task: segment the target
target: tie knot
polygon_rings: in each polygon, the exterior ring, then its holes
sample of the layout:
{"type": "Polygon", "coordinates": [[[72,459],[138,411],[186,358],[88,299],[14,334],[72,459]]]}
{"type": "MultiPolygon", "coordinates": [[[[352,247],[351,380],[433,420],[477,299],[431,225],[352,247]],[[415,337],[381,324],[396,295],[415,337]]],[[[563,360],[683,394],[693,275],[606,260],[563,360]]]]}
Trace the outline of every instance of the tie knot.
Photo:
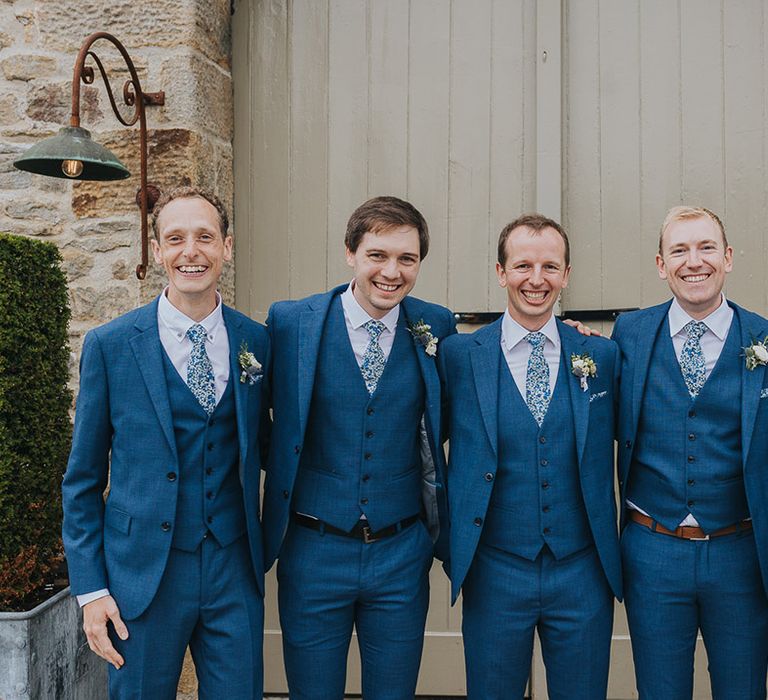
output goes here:
{"type": "Polygon", "coordinates": [[[532,332],[525,336],[525,339],[532,347],[535,350],[542,348],[545,342],[546,338],[544,334],[540,332],[532,332]]]}
{"type": "Polygon", "coordinates": [[[377,340],[385,328],[385,325],[380,321],[372,319],[365,323],[364,326],[372,340],[377,340]]]}
{"type": "Polygon", "coordinates": [[[686,332],[688,337],[693,339],[697,341],[701,338],[706,331],[707,327],[705,323],[698,321],[690,321],[685,325],[684,329],[686,332]]]}
{"type": "Polygon", "coordinates": [[[200,324],[192,325],[186,332],[187,337],[191,340],[193,344],[199,344],[204,342],[207,335],[206,329],[200,324]]]}

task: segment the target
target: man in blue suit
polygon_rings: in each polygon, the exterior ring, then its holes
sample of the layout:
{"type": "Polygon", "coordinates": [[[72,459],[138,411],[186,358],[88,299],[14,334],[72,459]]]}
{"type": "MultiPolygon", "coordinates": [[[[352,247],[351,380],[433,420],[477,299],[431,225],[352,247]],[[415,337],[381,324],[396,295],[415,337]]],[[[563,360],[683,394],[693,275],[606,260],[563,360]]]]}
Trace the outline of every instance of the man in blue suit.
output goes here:
{"type": "Polygon", "coordinates": [[[748,700],[766,697],[766,668],[768,664],[768,602],[765,583],[768,579],[768,400],[768,380],[766,376],[768,320],[725,300],[722,290],[734,258],[719,217],[704,208],[676,207],[668,213],[662,225],[656,262],[660,277],[667,281],[674,298],[664,304],[619,316],[613,335],[622,352],[618,445],[623,524],[622,547],[626,602],[639,694],[645,700],[688,700],[692,697],[694,650],[699,629],[706,645],[714,700],[748,700]]]}
{"type": "Polygon", "coordinates": [[[606,697],[614,596],[620,597],[622,588],[613,481],[614,390],[619,359],[616,344],[601,338],[583,336],[554,317],[553,308],[570,274],[568,237],[559,223],[537,214],[524,215],[504,228],[499,238],[497,272],[500,286],[507,290],[508,306],[501,319],[471,335],[449,337],[441,349],[440,364],[445,384],[450,442],[447,483],[450,519],[450,570],[453,600],[463,591],[463,631],[469,700],[522,699],[531,667],[534,628],[539,630],[550,698],[595,700],[606,697]]]}
{"type": "Polygon", "coordinates": [[[264,370],[271,359],[266,329],[222,303],[216,288],[224,263],[231,258],[232,244],[226,212],[217,197],[194,188],[181,188],[163,196],[154,209],[152,251],[168,275],[168,286],[156,300],[88,333],[83,344],[73,445],[63,485],[64,537],[72,590],[83,607],[84,626],[91,649],[110,662],[110,698],[174,699],[186,647],[190,646],[198,677],[200,698],[251,700],[262,697],[263,557],[258,508],[260,466],[259,424],[266,419],[266,402],[262,400],[264,370]]]}
{"type": "Polygon", "coordinates": [[[440,425],[440,385],[434,361],[439,341],[456,330],[448,309],[408,296],[429,246],[427,223],[411,204],[394,197],[377,197],[361,205],[350,217],[345,238],[346,258],[355,275],[351,283],[303,300],[279,302],[271,308],[267,323],[274,351],[273,380],[273,428],[264,499],[265,560],[268,568],[278,556],[279,605],[286,673],[292,700],[340,700],[344,694],[347,654],[353,627],[357,630],[362,664],[362,693],[366,700],[411,700],[415,694],[429,594],[428,575],[433,557],[433,539],[438,537],[439,511],[444,511],[440,425]]]}

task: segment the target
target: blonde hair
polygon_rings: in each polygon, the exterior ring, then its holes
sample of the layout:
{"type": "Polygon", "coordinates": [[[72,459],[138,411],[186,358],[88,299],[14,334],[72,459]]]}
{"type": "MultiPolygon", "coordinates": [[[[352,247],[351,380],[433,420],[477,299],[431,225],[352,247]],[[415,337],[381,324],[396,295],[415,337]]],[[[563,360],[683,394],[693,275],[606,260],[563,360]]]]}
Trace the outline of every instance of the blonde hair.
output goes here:
{"type": "Polygon", "coordinates": [[[681,206],[677,206],[670,209],[667,213],[661,226],[659,237],[659,255],[662,255],[662,251],[663,237],[668,228],[674,223],[681,221],[703,218],[708,218],[713,221],[721,232],[724,248],[728,248],[728,244],[724,226],[721,220],[715,213],[708,209],[703,207],[681,206]]]}

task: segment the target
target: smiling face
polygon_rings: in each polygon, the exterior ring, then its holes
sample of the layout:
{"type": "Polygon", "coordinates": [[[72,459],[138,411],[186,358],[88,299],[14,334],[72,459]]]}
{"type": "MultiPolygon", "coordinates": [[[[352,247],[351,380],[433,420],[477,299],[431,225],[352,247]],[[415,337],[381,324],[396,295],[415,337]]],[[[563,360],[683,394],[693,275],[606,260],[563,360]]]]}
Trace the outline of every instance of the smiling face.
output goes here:
{"type": "Polygon", "coordinates": [[[414,227],[405,225],[375,232],[368,232],[363,235],[355,252],[346,249],[346,259],[348,264],[354,271],[354,296],[363,309],[374,319],[379,319],[398,304],[412,289],[416,281],[420,265],[420,251],[418,231],[414,227]]]}
{"type": "Polygon", "coordinates": [[[667,281],[670,289],[680,305],[693,319],[701,320],[719,307],[726,274],[732,270],[733,248],[725,245],[722,233],[714,222],[708,216],[673,221],[663,233],[661,252],[655,257],[660,278],[667,281]]]}
{"type": "Polygon", "coordinates": [[[232,237],[222,235],[219,215],[215,207],[201,197],[186,197],[171,200],[162,209],[157,220],[157,240],[152,239],[151,243],[155,261],[164,267],[169,280],[168,299],[178,309],[195,320],[203,319],[216,307],[216,288],[225,261],[232,260],[232,237]]]}
{"type": "Polygon", "coordinates": [[[539,330],[549,319],[561,292],[567,285],[570,269],[565,260],[565,244],[563,238],[554,228],[547,227],[535,232],[526,226],[519,226],[510,232],[505,243],[505,265],[497,263],[496,268],[499,284],[507,290],[509,312],[512,318],[529,331],[539,330]]]}

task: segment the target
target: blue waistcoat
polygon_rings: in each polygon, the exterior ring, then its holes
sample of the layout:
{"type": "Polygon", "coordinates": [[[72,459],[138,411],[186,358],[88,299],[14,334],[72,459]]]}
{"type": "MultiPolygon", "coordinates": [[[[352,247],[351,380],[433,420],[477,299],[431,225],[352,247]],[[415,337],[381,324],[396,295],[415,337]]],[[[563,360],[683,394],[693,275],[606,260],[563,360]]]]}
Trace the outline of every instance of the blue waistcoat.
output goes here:
{"type": "Polygon", "coordinates": [[[481,541],[530,560],[535,560],[545,543],[558,560],[588,546],[593,542],[580,485],[573,418],[567,377],[566,360],[562,357],[554,392],[541,428],[536,423],[515,384],[502,353],[499,370],[498,415],[498,465],[481,541]]]}
{"type": "Polygon", "coordinates": [[[350,343],[340,298],[336,297],[329,310],[322,336],[307,427],[294,490],[292,507],[294,511],[311,515],[341,529],[350,530],[364,513],[374,531],[418,513],[421,508],[421,464],[419,442],[419,426],[424,412],[425,392],[414,345],[401,312],[392,349],[374,395],[369,396],[350,343]]]}
{"type": "Polygon", "coordinates": [[[239,450],[232,375],[222,398],[209,418],[171,363],[167,355],[163,353],[165,371],[179,463],[177,504],[172,543],[173,548],[194,552],[208,530],[221,546],[226,546],[245,533],[246,525],[242,490],[239,478],[239,450]]]}
{"type": "Polygon", "coordinates": [[[653,347],[639,419],[636,444],[627,487],[627,498],[669,529],[675,529],[690,511],[707,533],[730,525],[749,516],[744,484],[741,449],[741,377],[744,362],[740,349],[741,331],[735,315],[719,359],[698,396],[692,400],[686,387],[669,333],[668,319],[661,326],[653,347]]]}

